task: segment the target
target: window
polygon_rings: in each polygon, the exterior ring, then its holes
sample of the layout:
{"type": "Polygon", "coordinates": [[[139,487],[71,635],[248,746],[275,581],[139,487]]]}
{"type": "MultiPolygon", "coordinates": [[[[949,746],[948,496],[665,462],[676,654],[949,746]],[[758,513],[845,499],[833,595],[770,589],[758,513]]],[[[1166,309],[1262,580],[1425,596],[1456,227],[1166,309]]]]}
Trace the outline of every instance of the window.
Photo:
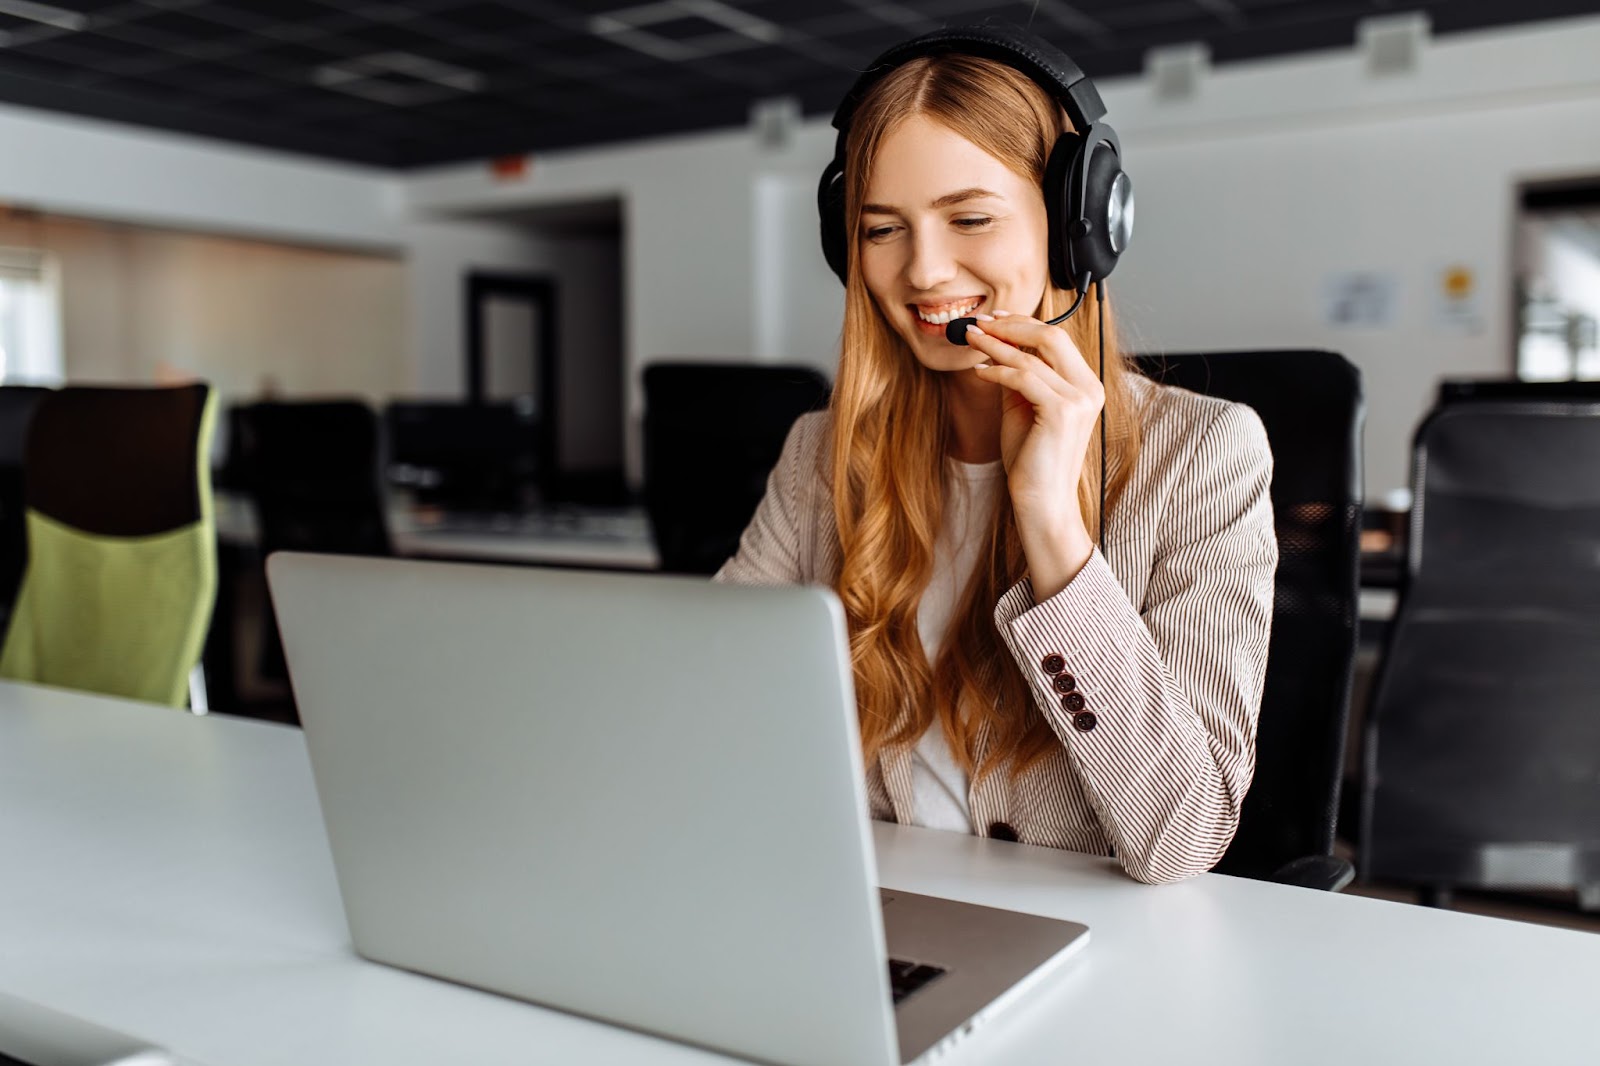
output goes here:
{"type": "Polygon", "coordinates": [[[1535,380],[1600,379],[1600,254],[1600,177],[1587,180],[1523,188],[1517,235],[1518,377],[1535,380]]]}
{"type": "Polygon", "coordinates": [[[58,291],[52,261],[42,253],[31,250],[0,247],[0,382],[59,385],[63,378],[58,291]]]}

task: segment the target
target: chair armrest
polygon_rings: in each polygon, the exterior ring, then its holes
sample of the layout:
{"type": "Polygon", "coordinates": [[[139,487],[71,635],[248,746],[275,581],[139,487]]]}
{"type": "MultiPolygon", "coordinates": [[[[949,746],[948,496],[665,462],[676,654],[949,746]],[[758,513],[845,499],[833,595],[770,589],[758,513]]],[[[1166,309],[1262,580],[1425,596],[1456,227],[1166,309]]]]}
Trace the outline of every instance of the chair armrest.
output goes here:
{"type": "Polygon", "coordinates": [[[1279,868],[1267,879],[1273,882],[1332,892],[1340,891],[1354,879],[1355,869],[1348,860],[1328,855],[1311,855],[1298,858],[1279,868]]]}

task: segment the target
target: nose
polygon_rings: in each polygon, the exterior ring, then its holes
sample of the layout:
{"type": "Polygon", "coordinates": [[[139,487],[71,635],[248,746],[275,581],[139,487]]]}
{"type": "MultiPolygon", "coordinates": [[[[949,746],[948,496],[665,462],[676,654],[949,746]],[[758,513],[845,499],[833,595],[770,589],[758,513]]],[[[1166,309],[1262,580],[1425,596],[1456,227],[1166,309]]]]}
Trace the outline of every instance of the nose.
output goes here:
{"type": "Polygon", "coordinates": [[[906,282],[912,289],[926,291],[933,290],[952,279],[957,271],[955,259],[947,242],[938,231],[925,230],[912,236],[909,258],[906,267],[906,282]]]}

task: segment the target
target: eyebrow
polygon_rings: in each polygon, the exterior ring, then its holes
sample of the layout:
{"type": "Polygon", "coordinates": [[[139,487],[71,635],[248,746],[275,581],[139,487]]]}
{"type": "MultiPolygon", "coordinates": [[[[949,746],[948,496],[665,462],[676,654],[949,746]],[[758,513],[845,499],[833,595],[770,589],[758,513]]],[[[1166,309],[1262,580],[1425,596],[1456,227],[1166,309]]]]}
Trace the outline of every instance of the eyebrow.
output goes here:
{"type": "MultiPolygon", "coordinates": [[[[971,200],[986,198],[1005,199],[1000,194],[978,187],[971,187],[945,194],[928,204],[931,210],[951,206],[971,200]]],[[[862,205],[861,212],[865,214],[897,214],[899,209],[886,205],[870,203],[862,205]]]]}

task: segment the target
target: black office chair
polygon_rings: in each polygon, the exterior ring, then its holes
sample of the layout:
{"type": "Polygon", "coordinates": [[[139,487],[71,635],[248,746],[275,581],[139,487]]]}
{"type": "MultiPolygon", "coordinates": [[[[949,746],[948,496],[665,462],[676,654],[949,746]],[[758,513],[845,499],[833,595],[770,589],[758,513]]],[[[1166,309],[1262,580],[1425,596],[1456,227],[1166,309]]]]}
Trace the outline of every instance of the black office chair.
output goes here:
{"type": "Polygon", "coordinates": [[[711,575],[731,557],[765,490],[767,477],[779,458],[788,430],[801,414],[827,407],[830,391],[827,379],[809,367],[677,363],[656,363],[645,368],[644,459],[645,500],[663,571],[711,575]]]}
{"type": "Polygon", "coordinates": [[[1453,888],[1576,890],[1586,906],[1600,906],[1600,715],[1594,710],[1600,667],[1600,397],[1536,401],[1460,400],[1433,409],[1414,437],[1412,526],[1405,581],[1390,643],[1379,672],[1365,734],[1360,860],[1363,876],[1418,885],[1433,902],[1445,902],[1453,888]]]}
{"type": "MultiPolygon", "coordinates": [[[[364,401],[347,401],[263,402],[236,408],[232,414],[229,468],[238,473],[252,500],[258,521],[260,558],[280,550],[383,556],[394,554],[380,478],[380,455],[377,416],[364,401]]],[[[270,601],[266,604],[267,624],[263,633],[261,674],[280,679],[287,675],[270,601]]]]}
{"type": "Polygon", "coordinates": [[[1355,876],[1349,862],[1332,856],[1357,637],[1359,540],[1363,491],[1361,449],[1364,402],[1360,371],[1340,355],[1322,350],[1139,356],[1136,362],[1153,379],[1251,406],[1262,419],[1275,460],[1271,492],[1279,552],[1273,620],[1258,732],[1256,773],[1242,809],[1239,832],[1215,871],[1335,891],[1355,876]]]}
{"type": "Polygon", "coordinates": [[[27,545],[24,490],[24,457],[25,445],[34,410],[41,399],[53,390],[32,386],[0,386],[0,639],[5,634],[27,564],[27,545]]]}
{"type": "Polygon", "coordinates": [[[470,402],[431,400],[392,401],[384,411],[384,428],[388,444],[389,480],[410,488],[418,502],[468,512],[514,512],[522,510],[524,489],[541,482],[547,490],[553,483],[554,471],[540,467],[540,455],[549,449],[548,442],[541,444],[540,435],[549,429],[512,402],[470,402]]]}
{"type": "Polygon", "coordinates": [[[1449,378],[1439,381],[1436,403],[1440,405],[1468,400],[1503,400],[1526,401],[1584,399],[1600,402],[1600,381],[1586,380],[1530,381],[1512,379],[1483,379],[1449,378]]]}

